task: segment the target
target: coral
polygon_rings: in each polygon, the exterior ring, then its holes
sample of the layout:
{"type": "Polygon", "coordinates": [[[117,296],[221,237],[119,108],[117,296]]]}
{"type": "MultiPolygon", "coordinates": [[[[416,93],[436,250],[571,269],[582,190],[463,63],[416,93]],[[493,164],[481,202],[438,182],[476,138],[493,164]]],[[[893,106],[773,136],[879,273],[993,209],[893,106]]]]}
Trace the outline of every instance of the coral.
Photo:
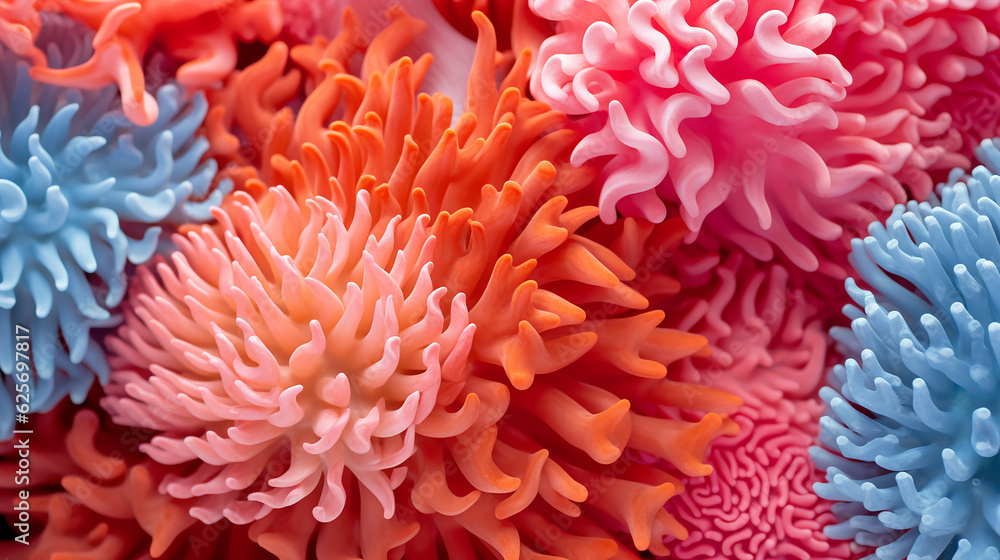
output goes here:
{"type": "Polygon", "coordinates": [[[800,399],[815,395],[828,365],[827,329],[836,322],[834,315],[839,306],[829,301],[829,283],[796,269],[776,264],[761,264],[739,252],[709,252],[697,245],[688,247],[667,263],[667,273],[679,282],[678,293],[657,306],[672,312],[668,324],[673,328],[706,336],[712,351],[710,355],[683,360],[679,365],[679,377],[690,382],[715,386],[738,395],[748,403],[762,409],[784,398],[800,399]]]}
{"type": "MultiPolygon", "coordinates": [[[[165,85],[156,93],[164,111],[152,126],[137,127],[120,117],[113,88],[85,93],[36,83],[28,77],[28,63],[0,46],[0,200],[4,209],[0,214],[0,335],[14,341],[17,324],[30,332],[31,360],[30,403],[32,411],[47,410],[68,393],[78,403],[86,394],[96,371],[106,382],[107,368],[101,348],[91,339],[90,328],[113,324],[112,310],[121,302],[126,286],[124,274],[127,263],[142,263],[154,253],[162,226],[209,219],[208,207],[220,201],[225,188],[208,193],[216,167],[213,161],[200,162],[208,143],[194,134],[208,110],[206,100],[198,94],[189,102],[175,85],[165,85]]],[[[85,38],[78,28],[60,17],[38,40],[55,64],[87,56],[85,38]]],[[[10,437],[14,415],[11,383],[0,400],[0,437],[10,437]]],[[[15,346],[7,343],[0,350],[0,368],[7,377],[15,373],[15,346]]]]}
{"type": "Polygon", "coordinates": [[[981,139],[995,135],[1000,119],[996,107],[997,66],[996,53],[999,46],[1000,13],[996,0],[953,1],[941,0],[914,2],[902,0],[825,0],[824,8],[836,17],[837,23],[829,40],[818,48],[819,52],[830,53],[843,62],[853,78],[845,99],[834,105],[846,127],[863,127],[863,134],[883,144],[906,143],[914,146],[905,166],[896,174],[914,199],[925,200],[936,181],[943,180],[953,167],[970,168],[973,150],[981,139]]]}
{"type": "MultiPolygon", "coordinates": [[[[361,49],[395,20],[397,12],[404,11],[417,20],[412,22],[413,27],[405,30],[397,28],[401,35],[398,43],[399,53],[415,59],[426,54],[432,55],[435,61],[422,81],[419,90],[430,94],[442,93],[459,105],[466,99],[467,85],[476,43],[455,30],[446,22],[430,0],[279,0],[285,13],[286,34],[300,42],[308,43],[319,37],[334,37],[345,30],[341,25],[340,14],[347,8],[352,8],[358,20],[350,26],[356,28],[348,31],[356,40],[355,47],[361,49]]],[[[456,116],[463,112],[464,107],[456,106],[456,116]]],[[[486,92],[493,84],[492,80],[483,87],[486,92]]]]}
{"type": "Polygon", "coordinates": [[[853,357],[834,370],[820,394],[830,407],[822,422],[821,447],[815,450],[816,463],[826,469],[826,483],[816,484],[818,495],[843,502],[833,509],[844,521],[827,529],[828,536],[879,548],[871,558],[943,558],[957,560],[1000,558],[1000,515],[995,476],[1000,439],[1000,427],[994,419],[1000,400],[997,354],[1000,275],[995,262],[1000,254],[998,211],[1000,154],[995,142],[985,141],[978,152],[984,164],[964,178],[958,171],[941,191],[941,200],[897,207],[885,224],[874,224],[867,239],[853,242],[858,274],[872,289],[864,289],[850,279],[846,288],[857,306],[844,308],[852,322],[851,331],[840,330],[835,333],[853,357]]]}
{"type": "Polygon", "coordinates": [[[176,504],[156,491],[156,482],[164,470],[138,451],[138,444],[149,440],[149,431],[133,428],[122,428],[111,423],[94,402],[88,401],[81,407],[69,406],[64,402],[49,412],[33,416],[29,427],[35,434],[26,436],[28,453],[28,476],[18,476],[18,439],[0,444],[0,515],[16,524],[19,512],[28,511],[31,526],[27,547],[17,542],[0,542],[0,557],[30,560],[70,559],[87,560],[136,560],[152,558],[175,560],[230,556],[251,559],[273,558],[251,542],[243,528],[218,525],[206,526],[189,517],[182,504],[176,504]],[[27,505],[21,503],[20,491],[28,491],[27,505]]]}
{"type": "MultiPolygon", "coordinates": [[[[475,15],[480,34],[466,112],[452,126],[452,102],[442,95],[415,95],[430,58],[388,60],[413,20],[403,15],[365,49],[363,81],[343,71],[356,46],[348,12],[341,37],[293,51],[293,59],[314,61],[318,81],[293,119],[274,111],[264,158],[270,168],[214,211],[218,225],[190,227],[174,237],[178,251],[138,269],[122,326],[107,345],[116,356],[104,406],[119,424],[154,427],[159,433],[141,448],[155,461],[176,470],[158,486],[202,522],[248,524],[250,538],[282,559],[350,557],[549,558],[637,558],[640,550],[665,555],[664,537],[685,535],[663,504],[683,490],[675,474],[699,476],[712,472],[703,455],[712,437],[735,428],[727,416],[740,400],[708,387],[685,399],[687,384],[666,378],[668,363],[704,350],[704,338],[658,326],[664,319],[632,285],[644,245],[665,234],[675,246],[687,230],[675,221],[656,234],[650,224],[625,223],[610,230],[595,221],[597,208],[572,202],[594,175],[567,162],[577,136],[562,127],[566,116],[524,96],[528,59],[520,58],[499,88],[483,89],[496,71],[495,35],[484,15],[475,15]],[[620,254],[594,240],[612,236],[620,254]]],[[[265,87],[241,96],[235,104],[263,119],[270,96],[265,87]]],[[[284,69],[288,50],[276,44],[261,64],[284,69]]]]}
{"type": "Polygon", "coordinates": [[[677,280],[676,292],[655,306],[672,312],[667,324],[679,330],[701,334],[707,338],[712,351],[709,356],[692,356],[678,363],[676,378],[724,390],[742,398],[745,404],[732,418],[740,427],[738,435],[715,439],[707,461],[716,468],[706,477],[681,479],[687,491],[680,495],[675,517],[690,531],[690,538],[670,544],[672,558],[735,560],[850,558],[850,548],[845,542],[830,542],[821,530],[835,520],[830,512],[831,502],[816,497],[811,486],[822,478],[807,455],[816,434],[821,408],[814,396],[830,361],[826,331],[835,305],[821,297],[823,284],[798,269],[757,262],[738,252],[713,253],[696,244],[665,260],[665,273],[677,280]]]}
{"type": "Polygon", "coordinates": [[[745,405],[732,419],[741,427],[738,435],[719,438],[712,445],[709,459],[716,470],[705,479],[685,480],[687,491],[679,496],[676,517],[689,527],[690,537],[671,546],[671,556],[683,560],[707,559],[716,560],[827,560],[852,558],[847,542],[830,541],[822,532],[823,527],[837,521],[830,509],[832,503],[815,495],[811,486],[821,478],[807,452],[816,435],[821,406],[814,400],[781,400],[764,406],[745,405]]]}
{"type": "MultiPolygon", "coordinates": [[[[93,54],[72,67],[59,67],[36,60],[31,75],[36,80],[50,84],[83,89],[94,89],[117,83],[125,113],[136,125],[149,126],[158,120],[158,102],[146,89],[156,89],[160,84],[148,84],[142,69],[155,46],[183,62],[175,74],[177,82],[192,91],[215,85],[233,71],[237,63],[237,42],[272,41],[280,34],[282,17],[277,0],[224,0],[220,2],[206,2],[197,0],[114,0],[99,2],[60,0],[44,6],[67,15],[94,31],[93,54]]],[[[53,13],[43,11],[40,19],[46,22],[53,13]]],[[[27,32],[32,28],[21,25],[27,32]]]]}
{"type": "Polygon", "coordinates": [[[941,115],[947,115],[950,125],[946,131],[937,137],[924,140],[928,152],[941,148],[942,153],[930,168],[932,179],[943,179],[942,174],[955,167],[968,168],[975,159],[973,151],[981,138],[989,138],[1000,135],[1000,55],[995,53],[979,60],[983,66],[983,71],[974,77],[962,79],[960,86],[954,87],[951,92],[932,105],[928,113],[928,119],[935,121],[942,120],[941,115]]]}
{"type": "Polygon", "coordinates": [[[852,228],[861,228],[906,195],[892,175],[901,169],[913,148],[910,144],[880,142],[854,120],[843,120],[835,109],[853,80],[836,57],[816,51],[830,36],[836,20],[815,2],[725,0],[684,2],[637,0],[607,2],[531,0],[534,12],[556,23],[556,34],[543,42],[530,89],[536,97],[571,115],[581,115],[579,126],[589,134],[574,151],[573,163],[607,160],[600,196],[601,219],[615,221],[618,212],[660,222],[668,213],[668,204],[678,203],[683,220],[697,235],[727,238],[759,261],[781,256],[802,269],[843,276],[841,264],[822,257],[829,251],[845,253],[852,228]]]}
{"type": "Polygon", "coordinates": [[[519,52],[527,47],[537,54],[540,45],[545,38],[552,34],[553,30],[550,23],[534,14],[530,9],[528,0],[475,0],[471,1],[461,0],[434,0],[434,4],[448,22],[467,37],[476,38],[476,29],[472,15],[476,10],[486,14],[497,30],[499,50],[519,52]]]}

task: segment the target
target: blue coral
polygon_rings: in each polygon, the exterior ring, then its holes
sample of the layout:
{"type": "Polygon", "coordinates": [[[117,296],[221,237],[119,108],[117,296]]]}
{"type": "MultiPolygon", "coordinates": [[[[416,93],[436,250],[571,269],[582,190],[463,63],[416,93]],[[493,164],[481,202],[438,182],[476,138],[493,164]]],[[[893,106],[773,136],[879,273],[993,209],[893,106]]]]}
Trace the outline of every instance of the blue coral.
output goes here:
{"type": "Polygon", "coordinates": [[[1000,560],[1000,286],[1000,150],[996,141],[984,141],[977,152],[983,164],[966,177],[959,171],[941,191],[940,200],[897,207],[885,225],[873,224],[866,239],[853,241],[853,263],[871,292],[849,279],[846,287],[857,306],[845,307],[852,328],[833,333],[860,361],[852,359],[834,369],[821,395],[830,408],[822,420],[821,443],[826,449],[813,449],[815,462],[826,471],[826,482],[816,485],[818,495],[841,502],[833,510],[845,521],[827,528],[827,535],[878,548],[871,558],[898,560],[1000,560]]]}
{"type": "MultiPolygon", "coordinates": [[[[211,189],[217,166],[213,160],[202,161],[209,142],[196,134],[206,114],[207,102],[200,93],[188,100],[179,88],[167,84],[156,92],[160,110],[158,121],[147,127],[135,127],[123,115],[115,88],[84,92],[34,82],[29,75],[27,62],[0,46],[0,363],[7,391],[0,393],[0,438],[10,437],[14,415],[15,336],[18,324],[31,331],[29,399],[31,412],[48,410],[68,394],[75,403],[83,401],[95,377],[106,383],[109,368],[91,329],[114,325],[118,318],[113,311],[125,295],[127,265],[145,262],[159,247],[164,227],[210,219],[210,207],[218,203],[229,185],[211,189]]],[[[57,32],[42,38],[50,63],[70,65],[87,57],[90,38],[67,22],[50,23],[57,32]]]]}

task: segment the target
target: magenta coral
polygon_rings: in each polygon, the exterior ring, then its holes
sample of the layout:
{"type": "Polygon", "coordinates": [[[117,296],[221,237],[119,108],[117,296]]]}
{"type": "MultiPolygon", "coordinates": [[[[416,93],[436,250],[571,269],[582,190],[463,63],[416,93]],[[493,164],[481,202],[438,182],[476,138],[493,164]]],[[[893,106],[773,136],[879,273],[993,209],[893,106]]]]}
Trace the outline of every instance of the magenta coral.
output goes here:
{"type": "MultiPolygon", "coordinates": [[[[844,119],[863,127],[867,134],[881,143],[904,142],[915,146],[905,166],[897,175],[916,199],[925,200],[935,183],[945,180],[949,171],[956,167],[970,168],[974,149],[980,140],[996,133],[1000,120],[996,105],[997,69],[996,52],[1000,44],[1000,11],[996,0],[936,0],[917,2],[898,0],[827,0],[823,6],[838,19],[833,34],[820,50],[837,56],[854,77],[846,99],[837,106],[844,119]]],[[[866,235],[863,228],[857,235],[866,235]]]]}
{"type": "Polygon", "coordinates": [[[816,436],[822,405],[815,395],[831,360],[826,331],[839,308],[837,301],[823,300],[820,294],[833,293],[801,270],[756,262],[739,253],[711,253],[694,244],[670,260],[666,270],[679,281],[677,293],[659,305],[673,311],[672,327],[705,335],[713,352],[708,356],[693,356],[680,361],[678,377],[732,392],[746,403],[733,418],[740,427],[739,434],[714,440],[709,457],[716,470],[705,477],[683,479],[687,491],[679,497],[678,520],[688,528],[689,538],[671,545],[672,555],[683,560],[796,560],[849,558],[852,550],[844,543],[827,539],[822,527],[837,520],[831,512],[831,502],[816,497],[811,485],[823,479],[807,453],[816,436]]]}
{"type": "Polygon", "coordinates": [[[797,401],[784,400],[765,406],[746,406],[732,417],[740,427],[739,435],[720,438],[713,444],[710,459],[717,469],[707,478],[684,481],[688,489],[678,500],[678,518],[687,524],[690,534],[688,539],[674,543],[671,549],[672,556],[682,560],[844,560],[853,557],[850,546],[842,541],[831,541],[821,532],[824,527],[838,520],[831,510],[832,502],[818,497],[812,492],[812,485],[822,479],[807,451],[815,439],[822,407],[818,400],[797,401]]]}
{"type": "Polygon", "coordinates": [[[669,264],[668,273],[677,279],[680,287],[677,295],[659,305],[672,311],[669,323],[675,328],[705,336],[712,351],[709,356],[688,358],[678,365],[681,378],[724,388],[761,407],[784,398],[805,398],[815,394],[828,367],[828,329],[838,317],[842,301],[825,297],[837,286],[835,281],[814,278],[800,270],[776,264],[761,264],[740,253],[712,253],[696,245],[687,248],[669,264]]]}
{"type": "Polygon", "coordinates": [[[542,44],[539,61],[532,76],[532,93],[568,114],[589,116],[580,126],[593,131],[575,151],[573,161],[578,164],[610,156],[599,201],[603,221],[615,220],[617,212],[659,221],[667,214],[667,202],[676,202],[688,227],[729,239],[758,260],[773,259],[776,249],[798,267],[843,276],[841,263],[823,264],[824,246],[851,236],[850,228],[858,228],[905,197],[893,174],[900,170],[913,148],[905,142],[881,142],[854,120],[841,119],[836,108],[853,79],[837,57],[817,50],[831,35],[836,19],[813,2],[727,0],[683,2],[623,1],[605,3],[532,1],[533,11],[557,23],[557,33],[542,44]]]}

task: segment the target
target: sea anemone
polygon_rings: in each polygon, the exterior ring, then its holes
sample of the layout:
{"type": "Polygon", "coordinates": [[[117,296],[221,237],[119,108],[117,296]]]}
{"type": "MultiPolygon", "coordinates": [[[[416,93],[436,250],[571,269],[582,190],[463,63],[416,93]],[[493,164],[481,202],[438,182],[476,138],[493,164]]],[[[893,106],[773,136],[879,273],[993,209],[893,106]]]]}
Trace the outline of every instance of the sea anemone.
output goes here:
{"type": "Polygon", "coordinates": [[[726,238],[760,261],[773,259],[776,250],[796,266],[837,276],[844,272],[837,262],[822,258],[831,242],[846,249],[851,227],[862,227],[906,195],[892,175],[901,169],[912,148],[909,144],[875,142],[863,128],[839,118],[833,106],[844,98],[852,78],[836,57],[815,50],[830,36],[836,20],[815,2],[708,0],[674,2],[646,0],[609,2],[531,0],[534,12],[556,23],[556,33],[542,44],[531,82],[531,93],[556,109],[582,118],[578,125],[590,134],[575,148],[573,163],[606,162],[600,197],[601,219],[610,223],[620,213],[659,222],[667,215],[669,202],[679,203],[681,216],[694,234],[726,238]]]}
{"type": "MultiPolygon", "coordinates": [[[[124,296],[126,264],[145,262],[156,249],[162,226],[209,219],[208,207],[220,201],[224,189],[208,194],[216,167],[214,161],[201,161],[209,143],[194,135],[208,110],[205,98],[197,94],[189,102],[177,86],[165,85],[156,93],[163,108],[157,121],[147,127],[136,127],[121,117],[114,88],[85,93],[37,83],[28,77],[28,63],[0,45],[0,200],[4,209],[0,214],[0,333],[9,340],[30,333],[30,365],[30,411],[46,410],[68,393],[78,403],[86,394],[96,371],[105,382],[108,374],[102,351],[90,336],[90,328],[113,324],[112,312],[124,296]]],[[[55,16],[38,41],[54,63],[88,57],[86,36],[61,16],[55,16]]],[[[9,437],[14,417],[12,380],[17,360],[14,343],[0,347],[0,366],[9,383],[0,400],[0,437],[9,437]]]]}
{"type": "Polygon", "coordinates": [[[845,128],[862,128],[862,134],[883,144],[906,143],[914,146],[905,166],[896,175],[909,191],[911,199],[925,200],[936,181],[944,180],[948,172],[955,167],[969,168],[978,142],[997,133],[1000,116],[996,108],[997,66],[996,53],[999,46],[1000,13],[996,0],[953,1],[945,0],[912,2],[901,0],[827,0],[823,7],[837,18],[832,35],[817,51],[838,57],[853,77],[845,99],[835,105],[845,128]]]}
{"type": "Polygon", "coordinates": [[[0,39],[16,52],[28,51],[34,63],[31,74],[35,80],[55,85],[92,90],[114,83],[118,86],[125,115],[137,125],[148,126],[158,121],[158,103],[146,88],[156,89],[160,84],[148,84],[143,72],[149,56],[157,47],[182,62],[176,73],[177,83],[192,91],[212,86],[227,76],[237,66],[237,42],[273,41],[281,31],[281,13],[277,0],[223,0],[217,3],[194,0],[116,0],[97,2],[71,0],[46,3],[45,8],[57,11],[39,11],[32,1],[19,2],[15,1],[6,12],[0,5],[0,18],[13,18],[0,23],[0,39]],[[29,49],[32,40],[44,27],[41,22],[57,17],[57,13],[64,14],[94,31],[93,50],[88,58],[75,61],[74,66],[61,66],[45,60],[44,49],[29,49]],[[2,33],[6,26],[12,30],[6,34],[2,33]]]}
{"type": "Polygon", "coordinates": [[[1000,205],[1000,152],[995,141],[986,140],[977,153],[984,164],[965,178],[959,170],[942,190],[940,200],[897,207],[885,224],[874,224],[865,240],[855,240],[853,254],[859,275],[872,289],[863,289],[851,278],[846,287],[856,305],[844,308],[852,322],[851,331],[841,330],[835,333],[853,357],[834,369],[820,395],[829,405],[828,415],[822,419],[821,444],[831,451],[815,449],[816,463],[826,469],[826,482],[815,485],[818,495],[842,502],[833,509],[845,521],[827,528],[828,536],[878,548],[875,557],[968,560],[1000,557],[1000,507],[996,476],[1000,446],[1000,426],[994,418],[1000,411],[1000,384],[997,355],[1000,345],[1000,276],[995,261],[1000,260],[1000,205]]]}
{"type": "MultiPolygon", "coordinates": [[[[566,161],[576,141],[562,114],[524,96],[528,60],[521,57],[498,89],[487,90],[496,69],[495,35],[486,17],[476,14],[480,34],[466,112],[452,128],[451,102],[442,95],[415,95],[430,58],[389,60],[400,41],[392,26],[364,49],[367,83],[343,71],[353,54],[339,36],[318,53],[310,47],[291,52],[293,59],[312,61],[326,72],[292,121],[274,115],[269,161],[278,187],[247,188],[213,211],[218,225],[189,228],[174,237],[179,250],[139,269],[129,297],[125,323],[107,345],[117,356],[103,405],[118,423],[159,431],[143,449],[153,460],[176,469],[158,487],[166,495],[193,503],[189,513],[202,521],[248,524],[251,538],[281,558],[342,557],[542,558],[633,557],[641,549],[664,555],[664,537],[685,535],[663,505],[683,489],[673,473],[699,477],[712,471],[702,458],[713,436],[732,431],[727,416],[740,401],[708,387],[686,398],[686,384],[665,379],[668,363],[703,350],[705,338],[659,327],[664,317],[630,283],[651,227],[621,229],[622,256],[587,237],[598,209],[570,202],[593,178],[588,170],[575,169],[566,161]]],[[[410,18],[396,13],[398,28],[413,28],[410,18]]],[[[262,101],[246,96],[237,102],[259,108],[262,101]]],[[[279,56],[264,59],[282,69],[288,61],[279,56]]]]}

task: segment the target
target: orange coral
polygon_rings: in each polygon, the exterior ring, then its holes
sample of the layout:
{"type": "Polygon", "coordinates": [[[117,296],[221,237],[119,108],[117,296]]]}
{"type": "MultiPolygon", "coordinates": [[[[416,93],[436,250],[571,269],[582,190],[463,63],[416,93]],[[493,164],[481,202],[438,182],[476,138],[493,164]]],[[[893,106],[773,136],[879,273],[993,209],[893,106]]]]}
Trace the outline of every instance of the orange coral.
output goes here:
{"type": "Polygon", "coordinates": [[[57,85],[86,89],[95,89],[116,82],[121,93],[125,113],[136,124],[146,126],[155,121],[158,111],[155,98],[148,93],[143,68],[147,56],[155,44],[184,62],[177,71],[177,81],[190,89],[203,89],[227,77],[237,65],[236,42],[273,41],[281,31],[282,18],[278,0],[221,0],[217,2],[204,2],[196,0],[116,0],[97,2],[77,0],[2,0],[0,4],[0,40],[16,52],[30,57],[35,63],[31,73],[33,79],[57,85]],[[97,32],[93,41],[94,55],[83,64],[69,68],[51,68],[44,64],[44,55],[32,45],[42,25],[46,11],[63,12],[97,32]]]}
{"type": "Polygon", "coordinates": [[[241,75],[280,76],[291,58],[301,73],[252,85],[235,76],[215,115],[215,147],[237,165],[261,163],[242,191],[216,212],[219,225],[190,228],[174,238],[180,250],[139,272],[119,335],[109,342],[115,370],[103,404],[121,424],[150,426],[160,432],[142,449],[179,472],[162,480],[160,488],[205,522],[226,519],[249,526],[249,537],[281,558],[426,558],[637,558],[641,549],[663,556],[665,537],[684,538],[685,532],[662,506],[683,489],[677,477],[709,474],[703,457],[712,438],[735,427],[726,417],[740,402],[729,394],[665,379],[670,362],[704,351],[705,338],[659,327],[665,313],[647,310],[649,300],[635,288],[670,282],[644,278],[642,247],[655,237],[675,246],[687,230],[673,221],[665,231],[631,221],[614,230],[594,223],[598,208],[576,202],[593,173],[567,163],[577,137],[563,127],[565,116],[524,97],[528,59],[521,56],[498,89],[493,79],[497,59],[493,29],[482,13],[475,16],[480,36],[465,112],[452,126],[452,101],[441,95],[415,95],[431,59],[389,61],[417,26],[404,14],[367,46],[347,13],[340,37],[291,50],[279,44],[241,75]],[[239,139],[220,132],[231,118],[248,138],[264,130],[258,153],[238,154],[239,139]],[[295,116],[280,107],[299,91],[309,91],[295,116]],[[365,51],[359,79],[345,71],[357,51],[365,51]],[[621,254],[593,240],[610,236],[621,254]]]}
{"type": "Polygon", "coordinates": [[[20,491],[27,490],[32,527],[28,546],[13,542],[0,542],[0,557],[33,560],[128,560],[151,557],[174,560],[212,557],[215,551],[225,551],[239,558],[272,558],[252,543],[243,528],[198,523],[187,514],[186,506],[156,492],[156,483],[166,470],[138,452],[138,444],[148,440],[150,433],[146,430],[119,427],[107,421],[90,402],[80,406],[63,403],[52,411],[31,416],[34,435],[29,435],[30,471],[28,479],[17,480],[17,439],[0,444],[0,515],[15,523],[20,491]]]}

